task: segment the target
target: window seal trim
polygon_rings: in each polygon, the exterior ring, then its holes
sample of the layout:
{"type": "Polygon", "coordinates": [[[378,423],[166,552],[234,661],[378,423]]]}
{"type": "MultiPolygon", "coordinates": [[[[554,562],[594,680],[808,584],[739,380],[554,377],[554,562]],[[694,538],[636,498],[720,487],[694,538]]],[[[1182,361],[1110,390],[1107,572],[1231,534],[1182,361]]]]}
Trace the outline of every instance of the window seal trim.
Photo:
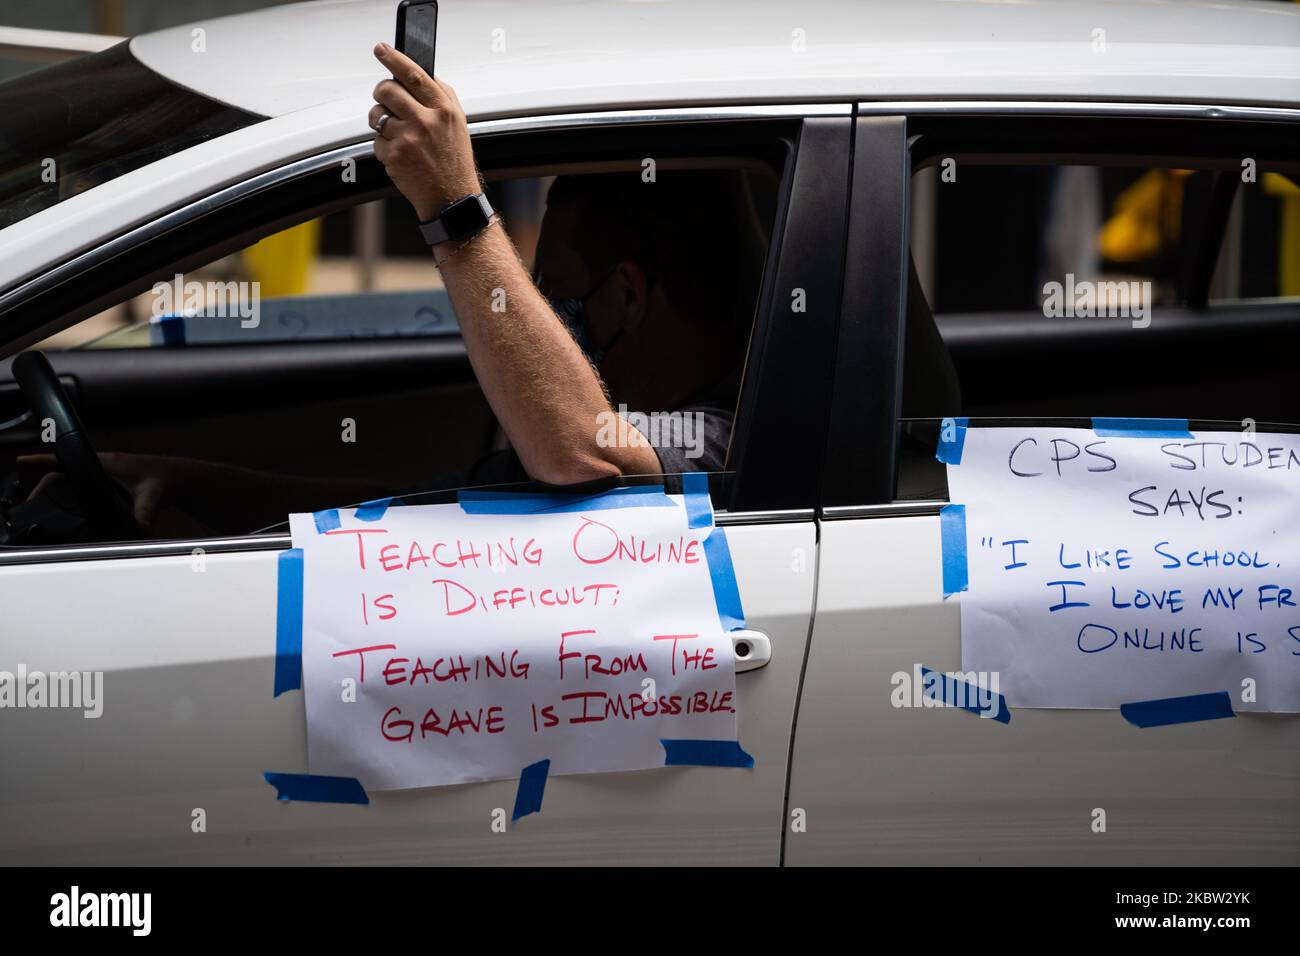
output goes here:
{"type": "MultiPolygon", "coordinates": [[[[257,534],[152,542],[129,542],[105,544],[81,544],[0,550],[0,567],[116,559],[193,556],[197,551],[205,555],[224,553],[250,553],[264,551],[282,551],[292,547],[292,537],[287,534],[257,534]]],[[[766,524],[786,524],[814,521],[814,508],[741,512],[720,512],[715,515],[715,524],[720,527],[735,527],[766,524]]]]}
{"type": "Polygon", "coordinates": [[[1239,106],[1231,105],[1104,101],[957,100],[937,101],[926,100],[901,101],[863,101],[857,105],[857,115],[864,116],[914,114],[1026,116],[1101,117],[1182,118],[1202,120],[1230,120],[1247,122],[1276,121],[1300,123],[1300,108],[1239,106]]]}

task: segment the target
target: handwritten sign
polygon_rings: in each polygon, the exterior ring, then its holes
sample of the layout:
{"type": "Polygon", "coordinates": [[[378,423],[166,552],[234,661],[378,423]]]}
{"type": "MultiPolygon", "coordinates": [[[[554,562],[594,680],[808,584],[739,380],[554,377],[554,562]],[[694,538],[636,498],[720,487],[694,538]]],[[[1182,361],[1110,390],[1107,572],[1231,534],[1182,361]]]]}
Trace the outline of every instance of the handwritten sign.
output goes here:
{"type": "Polygon", "coordinates": [[[1300,712],[1300,435],[1211,432],[1161,437],[1133,437],[1069,428],[974,428],[965,430],[958,463],[948,462],[950,499],[965,506],[968,591],[961,596],[963,670],[999,674],[1002,693],[1012,707],[1116,708],[1128,702],[1227,691],[1237,711],[1300,712]]]}
{"type": "Polygon", "coordinates": [[[665,765],[664,739],[735,741],[737,705],[732,645],[720,619],[706,543],[713,526],[693,527],[682,497],[654,493],[595,498],[540,512],[516,498],[496,514],[491,500],[473,507],[450,505],[388,508],[380,514],[344,508],[323,522],[304,514],[290,516],[294,545],[304,550],[302,665],[308,724],[309,764],[312,774],[357,777],[368,790],[431,786],[518,776],[524,766],[549,758],[551,774],[640,769],[665,765]]]}

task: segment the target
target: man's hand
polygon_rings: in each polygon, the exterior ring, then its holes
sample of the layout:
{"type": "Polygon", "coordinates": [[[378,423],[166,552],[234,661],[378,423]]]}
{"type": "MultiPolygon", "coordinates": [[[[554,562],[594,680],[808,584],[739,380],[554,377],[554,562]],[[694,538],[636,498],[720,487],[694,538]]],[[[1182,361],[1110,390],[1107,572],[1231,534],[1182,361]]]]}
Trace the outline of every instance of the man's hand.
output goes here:
{"type": "MultiPolygon", "coordinates": [[[[280,522],[291,512],[319,510],[389,496],[393,492],[382,484],[353,479],[280,475],[227,464],[173,456],[104,452],[98,454],[105,471],[132,496],[134,518],[143,529],[159,536],[177,536],[216,532],[242,534],[280,522]]],[[[29,496],[29,500],[45,492],[59,478],[57,458],[51,454],[19,456],[15,464],[24,471],[43,475],[29,496]]]]}
{"type": "Polygon", "coordinates": [[[374,153],[396,186],[409,201],[422,221],[435,217],[452,202],[481,191],[465,115],[452,88],[428,75],[419,65],[384,42],[374,48],[375,57],[392,72],[394,79],[381,81],[374,90],[376,105],[369,111],[369,125],[374,128],[384,113],[390,117],[376,133],[374,153]]]}
{"type": "MultiPolygon", "coordinates": [[[[536,480],[563,486],[623,474],[660,473],[658,457],[623,418],[617,418],[618,440],[606,447],[597,441],[604,415],[612,410],[596,373],[531,280],[508,236],[500,226],[489,225],[455,257],[446,257],[440,267],[468,355],[482,389],[525,469],[536,480]],[[505,315],[495,305],[505,301],[505,315]]],[[[375,139],[375,154],[396,186],[409,199],[421,221],[433,218],[454,201],[481,191],[464,113],[452,89],[429,76],[410,59],[383,43],[376,45],[374,54],[395,76],[377,85],[369,119],[372,129],[384,113],[390,114],[375,139]]]]}
{"type": "MultiPolygon", "coordinates": [[[[184,459],[123,453],[102,453],[98,456],[106,472],[126,489],[133,499],[133,511],[135,519],[142,528],[153,529],[162,510],[171,504],[176,492],[191,476],[187,475],[188,465],[193,464],[184,459]]],[[[45,472],[32,491],[29,500],[42,494],[56,481],[62,479],[56,457],[51,453],[17,457],[16,464],[20,469],[45,472]]]]}

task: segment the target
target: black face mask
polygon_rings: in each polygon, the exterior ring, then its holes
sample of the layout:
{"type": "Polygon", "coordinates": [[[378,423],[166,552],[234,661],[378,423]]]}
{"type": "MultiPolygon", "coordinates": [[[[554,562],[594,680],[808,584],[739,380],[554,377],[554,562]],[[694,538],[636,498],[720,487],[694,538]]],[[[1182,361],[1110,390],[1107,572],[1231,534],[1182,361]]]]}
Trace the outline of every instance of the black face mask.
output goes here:
{"type": "Polygon", "coordinates": [[[584,315],[587,301],[600,290],[616,270],[611,270],[601,279],[583,296],[574,298],[547,298],[548,303],[564,324],[576,343],[592,365],[596,368],[621,338],[625,330],[620,328],[604,346],[594,345],[589,327],[584,315]]]}

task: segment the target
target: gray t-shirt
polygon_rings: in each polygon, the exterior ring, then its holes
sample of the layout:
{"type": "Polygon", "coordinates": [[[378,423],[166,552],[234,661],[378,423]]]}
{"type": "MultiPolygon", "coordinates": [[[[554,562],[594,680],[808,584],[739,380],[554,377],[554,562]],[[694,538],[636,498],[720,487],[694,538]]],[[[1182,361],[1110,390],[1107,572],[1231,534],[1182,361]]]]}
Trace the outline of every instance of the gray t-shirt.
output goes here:
{"type": "MultiPolygon", "coordinates": [[[[721,382],[697,395],[672,412],[648,414],[629,412],[623,416],[646,437],[654,448],[664,475],[691,472],[718,472],[724,470],[735,414],[740,374],[738,369],[721,382]]],[[[513,449],[506,448],[489,454],[473,465],[465,475],[461,486],[470,486],[527,482],[531,480],[513,449]]]]}

